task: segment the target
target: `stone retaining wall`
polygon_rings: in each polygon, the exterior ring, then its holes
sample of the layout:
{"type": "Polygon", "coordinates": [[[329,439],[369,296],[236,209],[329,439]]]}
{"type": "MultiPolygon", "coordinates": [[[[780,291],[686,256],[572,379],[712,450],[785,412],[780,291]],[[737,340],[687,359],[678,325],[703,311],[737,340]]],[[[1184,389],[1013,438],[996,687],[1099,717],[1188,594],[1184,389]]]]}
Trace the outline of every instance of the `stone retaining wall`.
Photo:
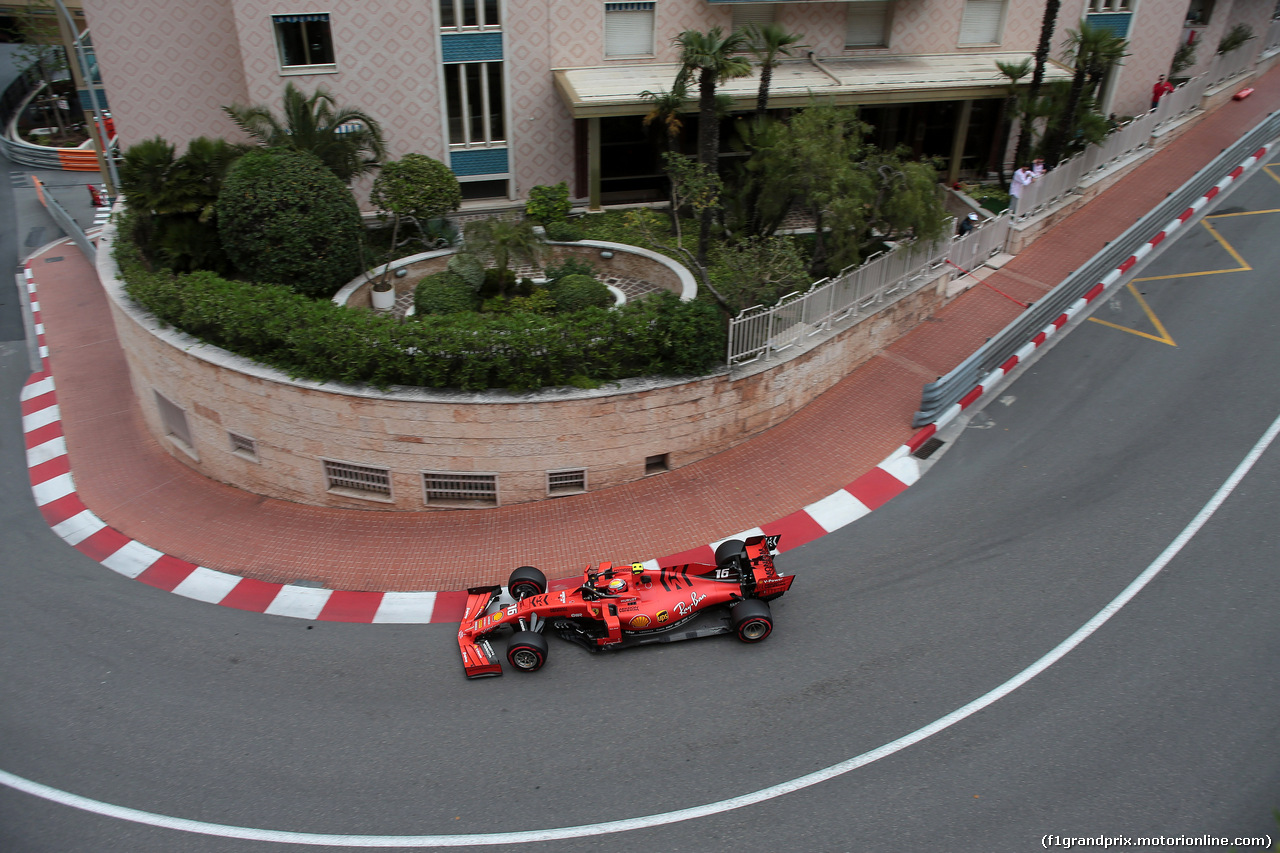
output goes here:
{"type": "MultiPolygon", "coordinates": [[[[582,472],[589,491],[615,486],[695,462],[736,445],[785,420],[884,347],[935,312],[946,299],[947,275],[815,348],[782,363],[734,377],[727,373],[686,380],[631,380],[600,390],[557,389],[522,395],[445,393],[420,389],[377,390],[297,380],[160,325],[125,297],[111,251],[99,251],[99,274],[111,300],[113,318],[148,429],[177,458],[209,477],[260,494],[311,505],[394,510],[485,504],[426,501],[423,474],[432,472],[494,475],[500,505],[548,498],[548,472],[582,472]],[[324,460],[387,471],[390,496],[329,487],[324,460]]],[[[115,233],[109,228],[101,243],[106,248],[115,233]]]]}

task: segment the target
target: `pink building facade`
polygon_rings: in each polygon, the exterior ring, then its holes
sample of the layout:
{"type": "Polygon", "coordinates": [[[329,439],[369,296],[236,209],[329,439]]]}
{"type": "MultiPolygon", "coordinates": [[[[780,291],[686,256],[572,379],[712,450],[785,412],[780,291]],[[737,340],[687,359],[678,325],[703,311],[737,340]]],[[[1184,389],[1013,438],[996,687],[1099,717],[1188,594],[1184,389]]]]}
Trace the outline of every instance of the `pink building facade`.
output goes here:
{"type": "MultiPolygon", "coordinates": [[[[473,205],[523,200],[532,186],[568,180],[575,198],[599,204],[658,197],[656,130],[643,125],[651,104],[640,93],[670,88],[679,54],[672,42],[681,32],[770,20],[804,36],[805,49],[775,72],[771,109],[804,105],[812,96],[860,106],[884,145],[902,145],[947,162],[948,176],[984,175],[1002,155],[994,134],[1007,86],[994,64],[1031,55],[1039,36],[1045,0],[868,0],[756,3],[689,0],[83,0],[123,146],[159,135],[179,145],[198,135],[240,136],[220,108],[231,103],[277,105],[286,85],[328,89],[342,104],[358,106],[382,122],[393,158],[417,151],[452,165],[473,205]]],[[[1218,39],[1237,22],[1264,34],[1275,8],[1271,0],[1064,0],[1058,17],[1052,55],[1062,58],[1067,31],[1087,20],[1129,39],[1129,54],[1105,86],[1105,111],[1129,116],[1148,109],[1151,86],[1187,37],[1200,41],[1197,67],[1210,62],[1218,39]]],[[[758,75],[721,85],[738,110],[754,107],[758,75]]],[[[1066,79],[1066,68],[1054,64],[1049,79],[1066,79]]]]}

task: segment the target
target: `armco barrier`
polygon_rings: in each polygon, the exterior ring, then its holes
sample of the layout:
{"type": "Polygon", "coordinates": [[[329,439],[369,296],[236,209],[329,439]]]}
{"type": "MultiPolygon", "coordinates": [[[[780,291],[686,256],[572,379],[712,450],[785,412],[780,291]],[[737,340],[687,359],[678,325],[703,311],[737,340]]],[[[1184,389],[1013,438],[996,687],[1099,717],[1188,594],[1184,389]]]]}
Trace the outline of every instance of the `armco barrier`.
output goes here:
{"type": "Polygon", "coordinates": [[[1084,306],[1121,278],[1175,228],[1184,223],[1266,152],[1263,147],[1280,135],[1280,111],[1273,113],[1214,160],[1015,320],[940,380],[924,385],[921,405],[912,422],[916,428],[931,426],[912,440],[918,444],[990,389],[989,374],[999,373],[996,380],[1012,369],[1024,350],[1029,354],[1084,306]]]}

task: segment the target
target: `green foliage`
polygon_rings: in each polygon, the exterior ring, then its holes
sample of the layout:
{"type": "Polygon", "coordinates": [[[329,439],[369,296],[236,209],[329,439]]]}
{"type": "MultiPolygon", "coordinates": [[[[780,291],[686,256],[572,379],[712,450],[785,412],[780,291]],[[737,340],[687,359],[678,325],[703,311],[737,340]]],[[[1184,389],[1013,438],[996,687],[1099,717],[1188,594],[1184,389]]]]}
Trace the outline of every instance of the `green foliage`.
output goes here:
{"type": "Polygon", "coordinates": [[[373,170],[385,158],[385,144],[379,123],[365,112],[352,108],[339,108],[331,93],[318,88],[309,98],[289,82],[283,98],[283,118],[278,118],[265,106],[223,106],[223,110],[241,130],[264,145],[304,151],[314,155],[344,183],[349,183],[353,177],[373,170]]]}
{"type": "Polygon", "coordinates": [[[479,293],[485,282],[486,271],[480,259],[471,253],[461,252],[452,256],[447,265],[448,270],[464,280],[473,291],[479,293]]]}
{"type": "Polygon", "coordinates": [[[518,296],[510,298],[502,297],[494,297],[484,301],[480,311],[490,314],[525,313],[546,316],[556,313],[557,309],[556,303],[550,292],[544,287],[533,287],[528,296],[518,296]]]}
{"type": "Polygon", "coordinates": [[[424,277],[415,288],[414,295],[415,313],[420,316],[427,315],[442,315],[473,311],[477,308],[479,301],[476,290],[472,288],[466,280],[448,269],[424,277]]]}
{"type": "Polygon", "coordinates": [[[1196,64],[1197,59],[1196,54],[1198,42],[1182,42],[1175,51],[1168,76],[1172,78],[1181,76],[1184,71],[1196,64]]]}
{"type": "Polygon", "coordinates": [[[583,275],[595,278],[596,272],[595,266],[589,261],[585,261],[574,255],[568,255],[559,265],[553,264],[547,265],[543,271],[548,280],[553,282],[569,275],[583,275]]]}
{"type": "Polygon", "coordinates": [[[811,283],[804,258],[794,240],[789,237],[774,236],[770,237],[749,237],[723,249],[714,256],[709,274],[735,314],[744,309],[758,304],[771,305],[788,293],[806,290],[811,283]]]}
{"type": "Polygon", "coordinates": [[[1009,192],[993,184],[978,184],[974,185],[966,185],[964,189],[965,194],[980,204],[984,208],[993,212],[998,213],[1008,208],[1010,200],[1009,192]]]}
{"type": "Polygon", "coordinates": [[[219,233],[230,260],[243,275],[253,281],[280,283],[313,297],[326,298],[358,273],[363,225],[354,200],[347,188],[313,155],[290,149],[261,149],[243,155],[229,171],[216,205],[219,233]]]}
{"type": "Polygon", "coordinates": [[[174,146],[158,136],[132,146],[125,151],[120,170],[121,188],[129,208],[138,213],[138,239],[150,261],[177,271],[205,269],[226,273],[230,267],[217,232],[215,204],[227,171],[244,150],[219,139],[198,138],[190,141],[186,153],[176,158],[174,146]]]}
{"type": "Polygon", "coordinates": [[[1240,48],[1248,41],[1253,39],[1254,35],[1251,26],[1245,23],[1238,23],[1221,38],[1216,53],[1220,55],[1224,55],[1240,48]]]}
{"type": "Polygon", "coordinates": [[[470,313],[422,316],[412,322],[308,299],[281,286],[229,281],[205,272],[182,275],[148,270],[123,229],[115,251],[129,295],[162,321],[206,341],[302,378],[367,384],[384,388],[392,385],[477,390],[506,388],[521,391],[571,384],[581,387],[631,377],[658,375],[702,375],[723,365],[726,331],[715,309],[698,301],[683,303],[666,291],[613,310],[591,308],[554,318],[522,311],[493,316],[470,313]]]}
{"type": "Polygon", "coordinates": [[[500,287],[495,295],[509,295],[507,288],[508,281],[514,282],[514,276],[507,276],[512,260],[535,266],[540,264],[544,242],[534,233],[532,223],[526,220],[514,220],[497,217],[490,217],[468,223],[465,228],[466,245],[469,251],[481,256],[490,258],[502,275],[498,280],[500,287]]]}
{"type": "Polygon", "coordinates": [[[572,209],[567,182],[563,181],[553,186],[538,185],[531,188],[525,210],[526,216],[545,226],[565,221],[572,209]]]}
{"type": "Polygon", "coordinates": [[[575,242],[583,239],[583,230],[578,226],[570,221],[548,223],[545,227],[546,239],[557,242],[575,242]]]}
{"type": "Polygon", "coordinates": [[[460,206],[462,196],[460,186],[452,170],[439,161],[421,154],[410,153],[400,160],[384,164],[373,182],[370,199],[378,207],[400,217],[409,217],[422,224],[455,210],[460,206]]]}
{"type": "Polygon", "coordinates": [[[605,285],[593,277],[582,275],[567,275],[554,283],[550,290],[558,312],[563,313],[573,312],[589,307],[606,308],[614,304],[614,297],[605,285]]]}

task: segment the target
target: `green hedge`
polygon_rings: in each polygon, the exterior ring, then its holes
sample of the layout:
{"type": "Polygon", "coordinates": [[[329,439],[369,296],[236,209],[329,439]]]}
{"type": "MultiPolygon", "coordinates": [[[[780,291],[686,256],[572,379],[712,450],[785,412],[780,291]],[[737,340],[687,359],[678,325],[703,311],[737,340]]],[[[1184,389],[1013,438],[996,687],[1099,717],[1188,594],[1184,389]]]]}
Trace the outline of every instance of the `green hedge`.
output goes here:
{"type": "Polygon", "coordinates": [[[592,308],[551,318],[522,313],[493,316],[466,314],[421,317],[409,322],[309,299],[282,286],[229,281],[206,272],[177,275],[147,270],[123,230],[116,251],[128,295],[164,322],[207,342],[302,378],[362,383],[382,388],[398,385],[469,390],[508,389],[516,391],[654,375],[702,375],[722,365],[726,343],[724,322],[714,307],[699,301],[682,303],[671,293],[659,293],[615,310],[592,308]]]}
{"type": "Polygon", "coordinates": [[[559,313],[571,312],[590,307],[608,307],[614,303],[614,297],[605,285],[593,277],[579,274],[571,274],[556,280],[550,288],[550,292],[559,313]]]}
{"type": "Polygon", "coordinates": [[[415,288],[414,295],[415,312],[419,315],[444,315],[477,310],[480,301],[477,293],[463,277],[447,269],[424,277],[415,288]]]}

